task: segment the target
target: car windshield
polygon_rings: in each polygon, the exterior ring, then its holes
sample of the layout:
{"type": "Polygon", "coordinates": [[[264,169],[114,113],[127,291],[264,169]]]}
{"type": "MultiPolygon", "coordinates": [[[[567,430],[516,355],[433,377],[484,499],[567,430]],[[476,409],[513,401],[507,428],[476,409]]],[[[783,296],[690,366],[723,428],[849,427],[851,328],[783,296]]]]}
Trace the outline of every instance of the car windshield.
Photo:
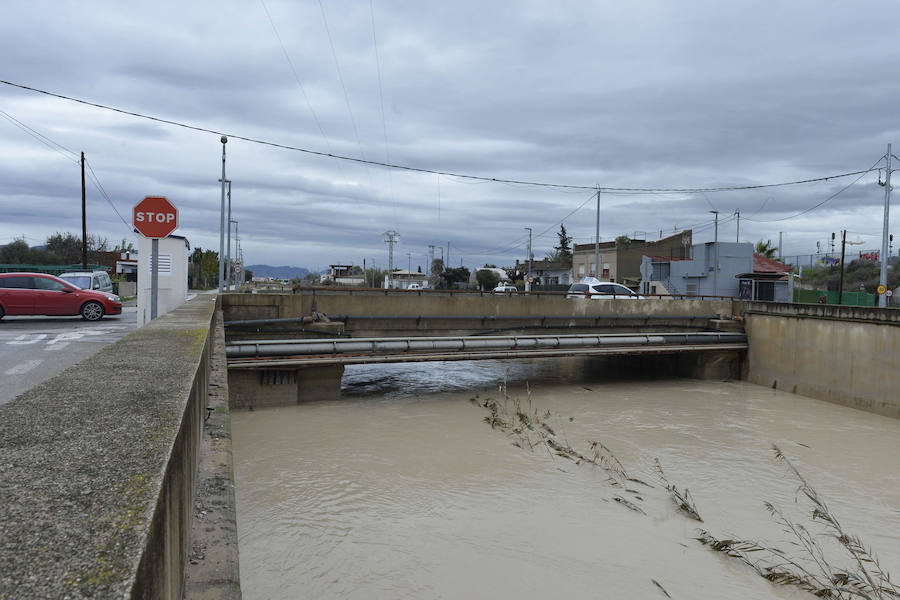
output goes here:
{"type": "Polygon", "coordinates": [[[82,276],[68,275],[60,278],[82,289],[91,289],[91,276],[82,276]]]}
{"type": "Polygon", "coordinates": [[[584,284],[574,284],[570,287],[569,291],[572,292],[584,292],[588,291],[588,285],[584,284]]]}

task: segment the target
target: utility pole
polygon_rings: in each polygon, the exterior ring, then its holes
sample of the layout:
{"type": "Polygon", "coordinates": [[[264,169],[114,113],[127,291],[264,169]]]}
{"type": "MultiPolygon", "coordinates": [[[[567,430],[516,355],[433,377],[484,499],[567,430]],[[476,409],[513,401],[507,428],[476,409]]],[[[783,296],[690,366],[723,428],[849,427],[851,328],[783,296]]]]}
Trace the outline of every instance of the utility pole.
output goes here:
{"type": "Polygon", "coordinates": [[[399,233],[393,230],[389,230],[382,235],[386,236],[384,241],[389,245],[389,259],[388,282],[388,288],[393,289],[393,248],[399,236],[399,233]]]}
{"type": "Polygon", "coordinates": [[[85,164],[84,152],[81,152],[81,184],[82,216],[82,266],[83,270],[87,270],[87,241],[86,208],[85,164]]]}
{"type": "Polygon", "coordinates": [[[528,232],[529,236],[527,253],[528,263],[528,271],[525,277],[525,291],[530,291],[530,281],[529,281],[532,270],[532,228],[528,227],[524,227],[528,232]]]}
{"type": "Polygon", "coordinates": [[[600,271],[599,260],[599,234],[600,212],[600,202],[601,190],[598,186],[597,193],[596,222],[595,225],[595,250],[594,277],[599,278],[600,271]]]}
{"type": "Polygon", "coordinates": [[[434,257],[434,253],[435,245],[428,245],[429,250],[429,254],[428,273],[430,277],[434,275],[433,269],[434,257]]]}
{"type": "Polygon", "coordinates": [[[846,230],[842,230],[841,256],[840,267],[839,289],[838,304],[842,304],[843,285],[844,277],[844,260],[845,256],[846,236],[846,230]]]}
{"type": "Polygon", "coordinates": [[[409,252],[407,252],[408,262],[408,270],[407,268],[408,274],[411,273],[411,253],[409,252]]]}
{"type": "MultiPolygon", "coordinates": [[[[884,184],[885,190],[882,245],[880,259],[881,257],[880,277],[879,282],[881,287],[887,288],[887,267],[889,256],[889,215],[891,184],[891,144],[888,144],[886,158],[886,175],[884,184]]],[[[879,295],[878,306],[883,308],[887,306],[887,296],[883,293],[879,295]]]]}
{"type": "Polygon", "coordinates": [[[782,245],[782,240],[783,232],[779,232],[778,256],[780,260],[781,259],[783,258],[782,245]]]}
{"type": "Polygon", "coordinates": [[[738,208],[735,212],[736,218],[736,243],[740,243],[740,211],[738,208]]]}
{"type": "Polygon", "coordinates": [[[220,243],[218,261],[218,293],[222,293],[224,284],[225,268],[224,258],[225,252],[225,231],[226,227],[225,214],[226,175],[225,170],[226,156],[225,147],[227,140],[227,136],[221,136],[220,140],[222,144],[222,165],[221,190],[220,223],[220,243]]]}
{"type": "Polygon", "coordinates": [[[718,210],[711,210],[710,212],[714,214],[714,255],[715,259],[713,283],[713,296],[718,296],[717,278],[718,274],[719,266],[718,232],[718,210]]]}
{"type": "Polygon", "coordinates": [[[233,267],[231,251],[231,225],[233,222],[231,216],[231,180],[227,180],[227,222],[228,224],[226,238],[226,284],[228,290],[233,282],[233,267]]]}
{"type": "Polygon", "coordinates": [[[449,268],[450,262],[450,241],[448,241],[447,244],[446,262],[444,264],[445,268],[449,268]]]}

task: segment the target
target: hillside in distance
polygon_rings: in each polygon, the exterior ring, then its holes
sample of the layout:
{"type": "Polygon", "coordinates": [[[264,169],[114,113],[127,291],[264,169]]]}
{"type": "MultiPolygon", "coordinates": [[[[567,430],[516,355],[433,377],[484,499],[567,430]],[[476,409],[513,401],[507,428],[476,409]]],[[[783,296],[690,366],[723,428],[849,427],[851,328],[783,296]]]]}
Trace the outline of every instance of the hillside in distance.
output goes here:
{"type": "Polygon", "coordinates": [[[267,277],[281,279],[285,279],[302,278],[310,272],[307,268],[290,266],[274,266],[262,264],[253,264],[246,267],[255,277],[267,277]]]}

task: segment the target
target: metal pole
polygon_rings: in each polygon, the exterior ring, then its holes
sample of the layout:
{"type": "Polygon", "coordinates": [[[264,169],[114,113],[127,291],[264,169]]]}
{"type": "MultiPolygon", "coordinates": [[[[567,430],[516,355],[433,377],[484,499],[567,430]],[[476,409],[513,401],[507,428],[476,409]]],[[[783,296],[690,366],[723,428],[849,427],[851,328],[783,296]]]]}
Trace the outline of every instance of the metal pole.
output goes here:
{"type": "Polygon", "coordinates": [[[601,190],[598,186],[597,193],[596,224],[595,225],[595,250],[594,277],[599,278],[600,269],[599,264],[599,234],[600,212],[600,200],[601,190]]]}
{"type": "Polygon", "coordinates": [[[528,251],[528,271],[525,277],[525,291],[530,291],[531,285],[529,281],[532,269],[532,228],[528,227],[524,227],[529,232],[528,251]]]}
{"type": "Polygon", "coordinates": [[[778,255],[779,259],[783,258],[782,244],[782,240],[783,232],[779,232],[779,236],[778,255]]]}
{"type": "Polygon", "coordinates": [[[87,244],[86,207],[85,165],[85,160],[84,153],[81,151],[81,170],[82,212],[82,266],[83,270],[87,270],[87,244]]]}
{"type": "Polygon", "coordinates": [[[225,209],[226,181],[225,166],[226,158],[225,147],[227,140],[227,136],[221,136],[222,150],[222,164],[221,193],[220,220],[220,242],[218,260],[218,292],[222,294],[225,274],[225,234],[226,222],[225,209]]]}
{"type": "Polygon", "coordinates": [[[151,320],[156,320],[158,312],[158,270],[159,248],[159,238],[153,238],[151,244],[151,295],[150,316],[151,320]]]}
{"type": "Polygon", "coordinates": [[[735,215],[736,213],[736,221],[737,225],[736,230],[736,243],[740,243],[740,213],[739,209],[737,209],[735,215]]]}
{"type": "MultiPolygon", "coordinates": [[[[891,154],[892,148],[890,143],[887,147],[886,163],[885,192],[883,226],[883,235],[881,253],[880,279],[879,280],[880,285],[887,289],[887,268],[888,260],[890,255],[888,246],[889,240],[889,215],[891,184],[891,154]]],[[[887,303],[887,296],[883,293],[879,295],[878,307],[886,307],[887,303]]]]}
{"type": "Polygon", "coordinates": [[[719,257],[718,242],[717,238],[718,234],[718,210],[711,210],[710,212],[714,214],[714,255],[715,261],[713,282],[713,297],[718,295],[717,279],[719,267],[719,257]]]}
{"type": "Polygon", "coordinates": [[[227,267],[226,283],[229,290],[233,280],[233,268],[231,250],[231,225],[232,221],[231,216],[231,181],[227,180],[227,221],[228,225],[227,230],[226,249],[226,269],[227,267]]]}
{"type": "Polygon", "coordinates": [[[844,261],[845,257],[846,235],[846,230],[842,230],[841,258],[840,265],[840,270],[838,302],[839,305],[842,304],[843,284],[844,278],[844,261]]]}

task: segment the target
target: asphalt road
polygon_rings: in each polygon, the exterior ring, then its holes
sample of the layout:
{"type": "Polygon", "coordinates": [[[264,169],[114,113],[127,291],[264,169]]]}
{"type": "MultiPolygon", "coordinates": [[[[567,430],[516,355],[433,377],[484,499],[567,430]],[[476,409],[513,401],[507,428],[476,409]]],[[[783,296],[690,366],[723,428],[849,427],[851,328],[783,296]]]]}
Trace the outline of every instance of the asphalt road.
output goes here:
{"type": "Polygon", "coordinates": [[[58,374],[67,367],[91,356],[103,347],[125,336],[136,328],[136,307],[125,306],[122,315],[108,316],[96,322],[85,321],[80,316],[66,317],[4,317],[0,322],[0,405],[4,404],[30,388],[58,374]]]}

